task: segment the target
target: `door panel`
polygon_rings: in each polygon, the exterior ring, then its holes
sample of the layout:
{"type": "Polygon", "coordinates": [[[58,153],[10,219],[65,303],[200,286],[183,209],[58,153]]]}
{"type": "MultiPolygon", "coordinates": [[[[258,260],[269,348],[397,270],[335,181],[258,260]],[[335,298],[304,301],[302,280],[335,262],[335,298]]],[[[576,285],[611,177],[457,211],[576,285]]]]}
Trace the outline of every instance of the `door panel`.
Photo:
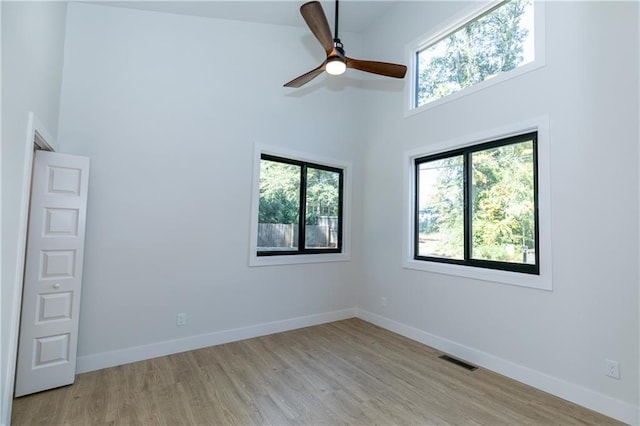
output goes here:
{"type": "Polygon", "coordinates": [[[37,150],[34,161],[22,307],[16,379],[16,397],[73,383],[75,376],[75,371],[84,241],[89,163],[88,158],[37,150]]]}

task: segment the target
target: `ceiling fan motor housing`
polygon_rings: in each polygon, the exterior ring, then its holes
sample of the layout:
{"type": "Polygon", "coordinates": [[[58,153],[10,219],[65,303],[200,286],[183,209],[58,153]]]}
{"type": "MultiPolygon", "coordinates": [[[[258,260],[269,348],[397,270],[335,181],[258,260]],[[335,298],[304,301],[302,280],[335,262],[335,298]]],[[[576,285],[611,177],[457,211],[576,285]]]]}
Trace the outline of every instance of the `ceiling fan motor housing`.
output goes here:
{"type": "Polygon", "coordinates": [[[345,53],[342,42],[341,41],[339,38],[334,38],[333,40],[335,49],[340,55],[344,56],[345,54],[345,53]]]}

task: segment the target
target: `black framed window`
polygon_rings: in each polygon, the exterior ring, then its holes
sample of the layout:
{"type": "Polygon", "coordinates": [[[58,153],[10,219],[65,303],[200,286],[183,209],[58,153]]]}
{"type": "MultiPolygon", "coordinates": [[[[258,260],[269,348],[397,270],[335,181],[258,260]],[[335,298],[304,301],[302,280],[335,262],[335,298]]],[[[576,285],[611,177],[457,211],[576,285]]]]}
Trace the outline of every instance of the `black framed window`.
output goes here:
{"type": "Polygon", "coordinates": [[[343,183],[343,169],[265,154],[261,154],[260,169],[257,244],[257,255],[262,256],[329,253],[340,253],[342,249],[343,183]]]}
{"type": "Polygon", "coordinates": [[[415,159],[414,259],[520,272],[539,275],[538,185],[537,168],[537,132],[533,132],[415,159]]]}

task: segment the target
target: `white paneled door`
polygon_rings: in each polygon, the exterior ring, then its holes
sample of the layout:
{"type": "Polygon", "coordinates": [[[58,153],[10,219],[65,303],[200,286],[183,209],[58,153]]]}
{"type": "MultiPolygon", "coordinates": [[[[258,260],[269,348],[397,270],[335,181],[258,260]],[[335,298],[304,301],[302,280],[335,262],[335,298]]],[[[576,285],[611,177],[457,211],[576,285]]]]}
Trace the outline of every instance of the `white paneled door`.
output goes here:
{"type": "Polygon", "coordinates": [[[73,383],[75,378],[76,354],[78,331],[89,164],[89,158],[44,151],[36,151],[34,160],[26,255],[15,395],[21,396],[73,383]]]}

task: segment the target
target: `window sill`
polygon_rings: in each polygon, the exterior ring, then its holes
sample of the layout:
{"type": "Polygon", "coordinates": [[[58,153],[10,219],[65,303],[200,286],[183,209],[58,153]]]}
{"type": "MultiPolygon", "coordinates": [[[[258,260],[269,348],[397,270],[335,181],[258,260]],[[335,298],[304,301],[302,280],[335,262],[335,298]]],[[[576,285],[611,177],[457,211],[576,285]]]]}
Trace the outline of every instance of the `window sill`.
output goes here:
{"type": "Polygon", "coordinates": [[[478,280],[487,281],[551,291],[552,289],[552,284],[548,273],[541,271],[540,275],[534,275],[522,273],[505,271],[487,269],[469,266],[417,260],[405,260],[403,264],[403,268],[462,277],[478,280]]]}
{"type": "Polygon", "coordinates": [[[252,267],[282,265],[303,264],[318,263],[339,262],[350,261],[350,255],[347,253],[330,253],[326,254],[316,254],[294,255],[270,256],[258,256],[254,254],[249,257],[249,266],[252,267]]]}
{"type": "Polygon", "coordinates": [[[446,103],[466,97],[482,90],[487,89],[504,82],[544,67],[545,63],[543,59],[539,59],[504,73],[498,75],[490,79],[486,80],[453,93],[446,96],[419,106],[413,106],[412,102],[414,98],[412,84],[407,85],[406,106],[404,114],[405,118],[436,108],[446,103]]]}

